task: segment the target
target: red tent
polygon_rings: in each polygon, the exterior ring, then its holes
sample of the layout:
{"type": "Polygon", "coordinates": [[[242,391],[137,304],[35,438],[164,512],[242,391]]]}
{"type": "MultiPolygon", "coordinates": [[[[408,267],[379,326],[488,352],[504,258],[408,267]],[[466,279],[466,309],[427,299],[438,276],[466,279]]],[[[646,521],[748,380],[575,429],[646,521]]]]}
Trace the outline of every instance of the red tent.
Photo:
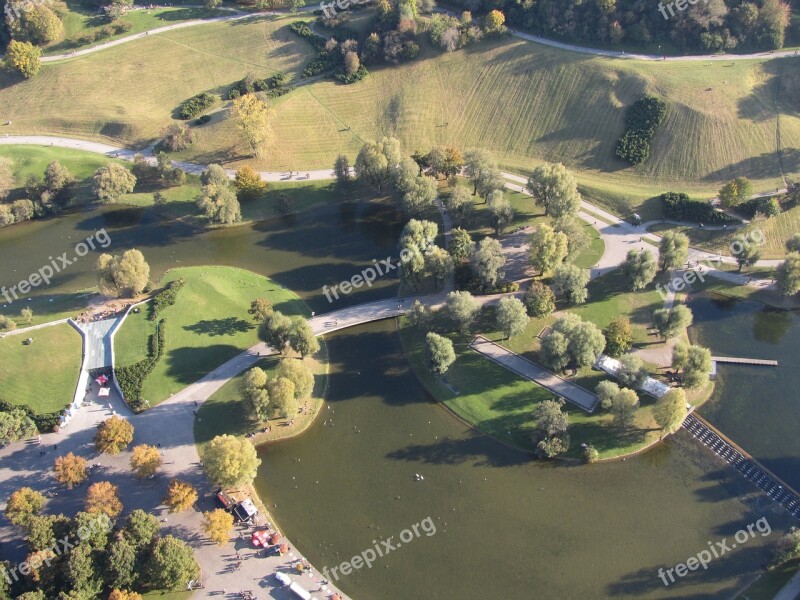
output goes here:
{"type": "Polygon", "coordinates": [[[252,544],[256,547],[265,547],[271,544],[268,541],[269,536],[269,532],[266,530],[258,530],[253,533],[251,538],[252,544]]]}
{"type": "Polygon", "coordinates": [[[96,380],[96,382],[102,386],[106,384],[108,382],[108,378],[104,375],[100,375],[96,380]]]}

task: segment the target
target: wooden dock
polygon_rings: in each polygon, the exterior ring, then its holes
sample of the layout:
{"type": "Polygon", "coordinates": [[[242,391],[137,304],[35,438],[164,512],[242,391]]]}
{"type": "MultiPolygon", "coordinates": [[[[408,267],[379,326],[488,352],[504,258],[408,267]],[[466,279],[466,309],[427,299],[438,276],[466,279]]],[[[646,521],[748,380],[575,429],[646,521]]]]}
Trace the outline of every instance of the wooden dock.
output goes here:
{"type": "Polygon", "coordinates": [[[726,357],[712,356],[711,360],[718,363],[741,364],[765,366],[778,366],[779,362],[776,360],[771,360],[735,357],[726,357]]]}

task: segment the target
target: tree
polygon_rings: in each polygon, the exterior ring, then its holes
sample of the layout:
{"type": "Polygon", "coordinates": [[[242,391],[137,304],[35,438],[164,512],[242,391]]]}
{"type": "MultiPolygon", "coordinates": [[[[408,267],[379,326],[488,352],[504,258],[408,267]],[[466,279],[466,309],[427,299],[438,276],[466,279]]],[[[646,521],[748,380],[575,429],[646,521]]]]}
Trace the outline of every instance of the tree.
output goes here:
{"type": "Polygon", "coordinates": [[[796,253],[791,253],[776,269],[776,280],[778,288],[781,294],[785,296],[791,296],[800,292],[800,254],[796,253]]]}
{"type": "Polygon", "coordinates": [[[495,230],[496,235],[501,234],[507,226],[513,222],[514,215],[514,211],[509,201],[504,196],[501,190],[494,190],[488,197],[489,210],[491,218],[491,223],[495,230]]]}
{"type": "Polygon", "coordinates": [[[166,535],[155,542],[145,565],[145,572],[148,583],[155,589],[172,589],[178,586],[185,586],[188,581],[196,579],[199,573],[199,568],[194,556],[193,549],[181,540],[171,535],[166,535]]]}
{"type": "Polygon", "coordinates": [[[612,401],[620,391],[620,388],[617,383],[607,380],[603,380],[595,387],[595,392],[602,408],[607,410],[611,408],[612,401]]]}
{"type": "MultiPolygon", "coordinates": [[[[22,5],[18,18],[7,19],[12,38],[19,41],[29,42],[38,46],[49,44],[62,38],[64,34],[64,26],[55,11],[46,4],[34,4],[26,6],[22,5]]],[[[13,4],[12,0],[8,0],[7,4],[13,4]]]]}
{"type": "Polygon", "coordinates": [[[719,198],[723,206],[730,208],[736,206],[749,199],[753,195],[752,185],[746,177],[739,177],[725,184],[719,191],[719,198]]]}
{"type": "Polygon", "coordinates": [[[659,265],[662,270],[667,270],[681,266],[688,259],[689,239],[685,234],[673,231],[667,231],[662,235],[659,247],[659,265]]]}
{"type": "Polygon", "coordinates": [[[162,463],[162,458],[158,448],[150,445],[142,444],[133,448],[132,454],[130,460],[131,467],[138,478],[145,479],[153,476],[162,463]]]}
{"type": "Polygon", "coordinates": [[[110,585],[116,588],[129,588],[133,586],[137,579],[137,573],[136,568],[137,558],[136,547],[125,536],[120,536],[119,538],[112,541],[107,552],[105,564],[107,574],[110,585]]]}
{"type": "Polygon", "coordinates": [[[737,235],[731,243],[731,248],[739,248],[739,252],[735,252],[735,256],[740,273],[744,267],[749,267],[757,263],[761,256],[758,246],[750,241],[747,236],[741,235],[737,235]]]}
{"type": "Polygon", "coordinates": [[[344,66],[346,75],[352,75],[356,73],[359,69],[361,65],[358,56],[356,52],[350,51],[345,54],[344,59],[344,66]]]}
{"type": "Polygon", "coordinates": [[[468,231],[459,227],[457,227],[451,230],[450,242],[448,247],[448,251],[456,263],[461,263],[470,259],[475,249],[475,245],[468,231]]]}
{"type": "Polygon", "coordinates": [[[447,294],[445,302],[445,307],[446,313],[457,329],[463,333],[467,332],[470,326],[477,316],[480,310],[480,306],[470,293],[466,291],[454,291],[447,294]]]}
{"type": "Polygon", "coordinates": [[[78,592],[77,598],[94,598],[98,596],[102,588],[102,579],[98,571],[93,550],[89,544],[79,543],[67,555],[64,567],[64,574],[69,584],[68,587],[78,592]]]}
{"type": "MultiPolygon", "coordinates": [[[[113,589],[108,596],[108,600],[142,600],[142,596],[136,592],[117,589],[113,589]]],[[[212,0],[217,2],[221,2],[221,0],[212,0]]]]}
{"type": "Polygon", "coordinates": [[[568,171],[564,165],[560,163],[554,164],[547,163],[534,169],[528,179],[527,188],[537,205],[544,207],[546,215],[558,219],[568,215],[576,214],[580,206],[581,198],[577,188],[577,183],[572,173],[568,171]]]}
{"type": "Polygon", "coordinates": [[[416,328],[423,329],[429,325],[433,317],[432,311],[429,307],[418,300],[415,299],[406,315],[411,325],[416,328]]]}
{"type": "Polygon", "coordinates": [[[140,509],[136,509],[128,515],[124,529],[125,539],[128,539],[137,551],[142,549],[149,545],[158,532],[160,527],[158,519],[154,516],[147,513],[140,509]]]}
{"type": "Polygon", "coordinates": [[[41,60],[42,50],[28,42],[21,42],[13,39],[7,46],[5,60],[6,67],[21,74],[25,78],[31,78],[38,74],[41,67],[41,60]]]}
{"type": "Polygon", "coordinates": [[[56,195],[73,185],[77,181],[68,168],[62,165],[57,161],[51,161],[47,167],[44,176],[44,185],[46,190],[56,195]]]}
{"type": "Polygon", "coordinates": [[[270,126],[271,112],[265,103],[254,94],[250,93],[239,96],[233,100],[232,112],[238,128],[245,142],[257,158],[263,157],[266,151],[266,144],[270,136],[270,126]]]}
{"type": "Polygon", "coordinates": [[[130,249],[119,255],[101,254],[96,263],[96,271],[99,290],[104,295],[114,297],[135,297],[143,291],[149,282],[150,268],[141,251],[134,249],[130,249]]]}
{"type": "Polygon", "coordinates": [[[379,195],[382,191],[382,187],[391,180],[395,169],[401,162],[400,142],[394,138],[384,137],[380,142],[370,141],[364,144],[359,152],[355,164],[355,171],[358,178],[362,179],[368,183],[377,186],[379,195]]]}
{"type": "Polygon", "coordinates": [[[438,246],[432,246],[425,255],[424,260],[427,270],[434,279],[438,285],[443,283],[447,277],[453,270],[454,266],[452,256],[445,250],[438,246]]]}
{"type": "Polygon", "coordinates": [[[204,454],[204,464],[210,479],[226,487],[251,483],[256,475],[257,469],[261,462],[252,444],[247,439],[240,439],[230,435],[223,435],[214,437],[208,445],[204,454]]]}
{"type": "Polygon", "coordinates": [[[212,542],[220,546],[224,545],[229,541],[231,532],[234,524],[234,518],[228,511],[221,509],[217,509],[203,513],[203,527],[206,534],[212,542]]]}
{"type": "Polygon", "coordinates": [[[653,320],[654,326],[661,338],[666,340],[678,335],[691,325],[693,321],[693,315],[690,309],[683,305],[679,304],[670,309],[664,308],[656,309],[653,314],[653,320]]]}
{"type": "Polygon", "coordinates": [[[710,350],[697,345],[690,345],[686,354],[682,377],[684,386],[691,389],[702,387],[708,383],[712,365],[710,350]]]}
{"type": "Polygon", "coordinates": [[[265,298],[259,298],[252,301],[248,310],[248,313],[252,315],[253,319],[260,322],[263,321],[272,310],[271,302],[265,298]]]}
{"type": "Polygon", "coordinates": [[[298,411],[298,403],[295,394],[295,385],[290,379],[283,377],[276,377],[268,382],[268,389],[271,407],[282,414],[286,418],[292,418],[298,411]]]}
{"type": "Polygon", "coordinates": [[[438,227],[435,223],[424,220],[411,219],[402,230],[399,242],[401,260],[400,269],[400,276],[402,283],[412,289],[417,289],[425,275],[427,266],[426,257],[429,250],[434,246],[434,242],[438,232],[438,227]]]}
{"type": "Polygon", "coordinates": [[[464,174],[473,184],[473,195],[477,194],[484,198],[488,198],[489,194],[493,191],[503,189],[505,183],[502,173],[493,158],[488,152],[481,150],[468,151],[464,156],[464,174]]]}
{"type": "Polygon", "coordinates": [[[785,242],[785,246],[788,253],[796,253],[800,252],[800,233],[795,234],[785,242]]]}
{"type": "Polygon", "coordinates": [[[318,340],[309,323],[303,318],[298,318],[293,320],[289,328],[288,337],[289,346],[303,358],[308,355],[316,353],[320,347],[318,340]]]}
{"type": "Polygon", "coordinates": [[[539,319],[549,316],[555,309],[555,295],[551,288],[538,281],[532,281],[524,296],[523,300],[529,316],[539,319]]]}
{"type": "Polygon", "coordinates": [[[619,367],[616,374],[619,381],[624,387],[637,388],[641,386],[649,375],[648,371],[644,365],[642,360],[634,355],[628,354],[619,359],[619,367]]]}
{"type": "Polygon", "coordinates": [[[54,466],[55,479],[70,489],[86,480],[88,473],[88,462],[82,457],[69,452],[68,454],[56,458],[54,466]]]}
{"type": "Polygon", "coordinates": [[[452,341],[449,339],[433,332],[428,332],[426,336],[425,355],[425,360],[427,368],[436,375],[440,376],[447,372],[449,368],[456,359],[452,341]]]}
{"type": "Polygon", "coordinates": [[[437,186],[436,181],[424,176],[422,177],[418,176],[413,179],[409,188],[403,196],[401,202],[404,212],[411,217],[420,217],[432,209],[437,195],[437,186]]]}
{"type": "Polygon", "coordinates": [[[552,270],[559,266],[567,256],[568,248],[568,241],[566,235],[560,232],[556,232],[553,228],[543,222],[535,227],[530,237],[530,263],[534,270],[541,274],[552,270]]]}
{"type": "Polygon", "coordinates": [[[333,169],[338,184],[345,184],[351,182],[350,166],[349,159],[344,155],[340,155],[336,158],[333,169]]]}
{"type": "Polygon", "coordinates": [[[242,392],[242,400],[244,409],[249,419],[258,422],[263,421],[269,418],[272,411],[272,407],[268,391],[262,387],[245,387],[242,392]]]}
{"type": "Polygon", "coordinates": [[[238,198],[231,188],[228,179],[223,184],[211,183],[203,186],[201,195],[196,202],[198,207],[209,220],[224,224],[231,224],[241,220],[241,207],[238,198]]]}
{"type": "Polygon", "coordinates": [[[187,149],[193,142],[193,135],[192,130],[179,124],[173,123],[161,131],[162,139],[160,145],[165,151],[172,152],[178,152],[187,149]]]}
{"type": "Polygon", "coordinates": [[[585,302],[588,297],[587,287],[590,277],[590,273],[588,269],[582,269],[573,264],[565,263],[557,267],[554,273],[551,284],[556,295],[560,295],[565,296],[570,304],[581,304],[585,302]]]}
{"type": "Polygon", "coordinates": [[[782,537],[778,542],[775,557],[773,563],[774,566],[778,566],[794,560],[800,557],[800,528],[792,527],[789,532],[782,537]]]}
{"type": "Polygon", "coordinates": [[[31,308],[25,307],[20,311],[20,316],[26,323],[30,325],[33,321],[34,312],[31,308]]]}
{"type": "Polygon", "coordinates": [[[14,188],[15,180],[13,166],[13,162],[11,159],[4,157],[0,157],[0,201],[5,200],[9,193],[14,188]]]}
{"type": "Polygon", "coordinates": [[[196,490],[190,483],[176,479],[172,479],[169,484],[166,495],[163,500],[164,504],[168,507],[170,513],[182,512],[191,508],[196,502],[198,498],[198,494],[196,490]]]}
{"type": "Polygon", "coordinates": [[[286,346],[290,339],[292,330],[293,321],[287,316],[278,311],[271,311],[265,318],[259,328],[258,335],[260,339],[279,352],[284,352],[286,346]]]}
{"type": "Polygon", "coordinates": [[[658,269],[656,261],[652,253],[648,250],[636,251],[638,250],[630,250],[621,266],[623,272],[630,283],[633,291],[645,288],[655,277],[658,269]]]}
{"type": "Polygon", "coordinates": [[[267,186],[266,182],[262,180],[259,174],[251,166],[244,166],[236,172],[234,180],[234,186],[236,190],[238,199],[245,200],[253,200],[257,198],[266,190],[267,186]]]}
{"type": "Polygon", "coordinates": [[[620,389],[620,391],[615,395],[611,401],[611,410],[614,425],[622,431],[629,431],[634,423],[636,411],[639,405],[639,398],[635,391],[630,389],[620,389]]]}
{"type": "Polygon", "coordinates": [[[477,248],[472,257],[472,266],[476,276],[482,289],[492,289],[496,287],[499,280],[503,278],[505,274],[503,268],[507,262],[500,243],[495,239],[486,237],[478,243],[477,248]]]}
{"type": "Polygon", "coordinates": [[[78,539],[89,544],[95,550],[105,550],[109,542],[109,535],[113,527],[113,521],[105,515],[99,516],[97,514],[81,511],[76,514],[71,524],[71,534],[73,538],[78,539]]]}
{"type": "Polygon", "coordinates": [[[310,397],[313,391],[314,385],[314,376],[310,369],[303,361],[288,359],[281,359],[278,366],[277,377],[287,379],[294,384],[294,395],[297,400],[301,400],[310,397]]]}
{"type": "Polygon", "coordinates": [[[583,449],[583,458],[585,463],[590,464],[597,462],[599,459],[599,453],[594,446],[588,444],[583,449]]]}
{"type": "Polygon", "coordinates": [[[628,352],[632,346],[633,330],[630,320],[626,317],[615,317],[603,331],[606,342],[605,353],[613,357],[618,357],[628,352]]]}
{"type": "Polygon", "coordinates": [[[456,186],[448,197],[445,198],[445,206],[454,224],[461,229],[461,227],[468,228],[472,223],[475,216],[475,204],[467,189],[461,186],[456,186]]]}
{"type": "Polygon", "coordinates": [[[578,256],[580,252],[588,246],[591,241],[590,237],[586,232],[591,226],[577,218],[571,215],[567,215],[554,221],[553,225],[553,229],[557,232],[563,233],[567,239],[567,258],[570,259],[578,256]]]}
{"type": "Polygon", "coordinates": [[[93,190],[95,194],[102,202],[111,203],[118,201],[122,195],[133,192],[137,179],[135,175],[127,168],[117,163],[112,163],[98,169],[93,177],[93,190]]]}
{"type": "Polygon", "coordinates": [[[535,427],[532,439],[536,448],[535,453],[541,458],[551,458],[568,450],[570,441],[569,435],[567,432],[569,424],[569,415],[563,410],[564,400],[545,400],[538,404],[534,410],[533,415],[535,422],[535,427]]]}
{"type": "Polygon", "coordinates": [[[673,348],[672,355],[672,366],[678,370],[683,369],[687,364],[690,344],[683,341],[678,341],[673,348]]]}
{"type": "Polygon", "coordinates": [[[32,517],[39,514],[44,507],[46,501],[44,496],[39,492],[27,487],[23,487],[14,491],[9,498],[5,510],[5,514],[9,521],[15,525],[23,526],[27,526],[32,517]]]}
{"type": "Polygon", "coordinates": [[[655,421],[661,427],[663,434],[671,434],[678,430],[685,419],[687,414],[687,402],[685,393],[683,389],[677,388],[668,391],[657,401],[652,410],[655,421]]]}
{"type": "Polygon", "coordinates": [[[20,409],[12,409],[5,412],[0,412],[0,445],[4,446],[17,441],[34,437],[38,432],[36,425],[26,412],[20,409]]]}
{"type": "Polygon", "coordinates": [[[85,509],[89,513],[101,513],[107,515],[110,519],[114,519],[122,510],[123,506],[118,496],[118,487],[107,481],[94,483],[88,488],[85,509]]]}
{"type": "Polygon", "coordinates": [[[577,368],[593,364],[605,347],[605,340],[601,332],[593,323],[582,320],[577,314],[569,313],[558,319],[553,325],[551,333],[544,338],[541,343],[541,353],[543,362],[554,370],[562,370],[570,365],[577,368]]]}
{"type": "Polygon", "coordinates": [[[95,447],[99,452],[113,455],[117,454],[123,450],[132,442],[133,438],[134,429],[130,422],[118,416],[112,416],[99,424],[97,427],[98,430],[95,436],[95,447]]]}
{"type": "Polygon", "coordinates": [[[512,336],[523,333],[529,321],[525,306],[520,300],[512,297],[501,298],[497,306],[496,315],[496,327],[503,332],[508,340],[512,336]]]}

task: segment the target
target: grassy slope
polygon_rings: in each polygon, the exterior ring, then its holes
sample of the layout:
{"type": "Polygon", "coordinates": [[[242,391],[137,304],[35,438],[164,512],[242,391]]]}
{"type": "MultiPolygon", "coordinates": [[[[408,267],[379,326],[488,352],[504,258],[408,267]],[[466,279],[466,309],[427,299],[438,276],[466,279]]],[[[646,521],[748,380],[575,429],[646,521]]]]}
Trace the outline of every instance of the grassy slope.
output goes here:
{"type": "MultiPolygon", "coordinates": [[[[154,405],[200,378],[241,351],[257,343],[257,329],[247,310],[251,301],[259,297],[268,297],[276,309],[290,315],[306,315],[308,311],[303,303],[292,293],[264,277],[242,270],[225,267],[192,267],[175,269],[168,272],[161,283],[184,277],[186,284],[180,291],[175,305],[166,309],[161,316],[167,319],[165,355],[145,382],[142,395],[154,405]]],[[[147,339],[145,335],[125,332],[126,327],[148,325],[142,319],[124,323],[115,341],[115,349],[119,349],[126,340],[142,342],[147,339]]],[[[137,356],[129,350],[125,350],[128,361],[137,356]]]]}
{"type": "Polygon", "coordinates": [[[82,344],[80,335],[67,323],[32,332],[30,335],[20,334],[0,339],[0,397],[14,404],[30,406],[34,411],[41,413],[61,410],[72,401],[81,361],[81,352],[82,344]],[[29,345],[23,345],[22,341],[28,337],[32,337],[34,341],[29,345]]]}
{"type": "MultiPolygon", "coordinates": [[[[794,88],[800,66],[792,59],[727,63],[614,61],[560,51],[517,40],[501,39],[447,55],[426,55],[408,65],[374,70],[364,82],[346,87],[327,80],[303,87],[275,101],[277,116],[274,124],[276,144],[260,167],[301,169],[328,166],[339,152],[354,156],[363,140],[385,134],[397,135],[409,150],[439,144],[489,148],[505,167],[525,171],[539,160],[563,161],[578,171],[581,182],[593,198],[626,211],[628,201],[637,203],[667,188],[712,193],[723,179],[746,174],[762,189],[780,185],[780,169],[775,153],[775,106],[779,107],[784,173],[800,171],[800,154],[793,149],[800,141],[800,121],[795,114],[794,88]],[[652,158],[639,168],[626,167],[613,157],[614,142],[622,131],[624,108],[646,92],[665,97],[670,105],[665,123],[654,140],[652,158]]],[[[153,139],[180,101],[200,91],[218,90],[250,71],[262,76],[281,69],[296,73],[309,57],[310,49],[282,28],[288,20],[216,24],[158,35],[87,57],[46,66],[36,78],[12,86],[0,79],[0,100],[14,124],[6,133],[51,132],[140,144],[153,139]],[[141,73],[148,73],[148,86],[140,85],[141,73]]],[[[234,163],[247,158],[242,149],[231,151],[238,137],[231,121],[217,119],[199,131],[197,143],[186,157],[205,162],[223,160],[234,163]]]]}

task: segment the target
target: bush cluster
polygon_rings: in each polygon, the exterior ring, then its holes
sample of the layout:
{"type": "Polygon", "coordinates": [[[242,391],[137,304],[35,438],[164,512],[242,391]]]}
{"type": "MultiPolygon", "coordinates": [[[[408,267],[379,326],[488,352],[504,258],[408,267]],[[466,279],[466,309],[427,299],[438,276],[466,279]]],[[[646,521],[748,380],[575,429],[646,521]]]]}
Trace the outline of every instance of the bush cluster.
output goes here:
{"type": "Polygon", "coordinates": [[[115,19],[115,20],[101,27],[88,30],[74,37],[71,41],[80,46],[87,45],[106,38],[128,32],[132,29],[133,23],[129,21],[121,19],[115,19]]]}
{"type": "Polygon", "coordinates": [[[654,134],[655,130],[662,121],[666,112],[666,103],[656,98],[646,96],[636,102],[627,109],[625,121],[626,130],[617,143],[616,156],[621,159],[635,165],[640,163],[648,158],[650,149],[650,141],[654,134]]]}
{"type": "Polygon", "coordinates": [[[191,119],[215,105],[217,101],[217,97],[211,94],[205,92],[196,95],[188,99],[181,104],[178,110],[178,115],[180,119],[185,120],[191,119]]]}
{"type": "Polygon", "coordinates": [[[47,433],[56,431],[60,422],[60,418],[64,414],[64,410],[46,413],[35,413],[29,406],[23,405],[15,405],[0,399],[0,412],[8,412],[14,410],[23,410],[34,423],[40,433],[47,433]]]}
{"type": "Polygon", "coordinates": [[[365,78],[369,73],[366,67],[362,64],[354,73],[348,75],[343,71],[336,74],[335,76],[337,80],[345,84],[351,84],[361,80],[365,78]]]}
{"type": "Polygon", "coordinates": [[[668,192],[661,195],[660,197],[664,214],[667,218],[672,219],[686,221],[692,221],[707,224],[727,224],[736,222],[736,220],[723,212],[717,210],[707,202],[691,200],[685,193],[668,192]]]}
{"type": "Polygon", "coordinates": [[[184,278],[180,278],[172,282],[162,291],[155,295],[151,307],[151,312],[148,318],[151,321],[155,321],[162,310],[174,304],[179,290],[186,284],[184,278]]]}

